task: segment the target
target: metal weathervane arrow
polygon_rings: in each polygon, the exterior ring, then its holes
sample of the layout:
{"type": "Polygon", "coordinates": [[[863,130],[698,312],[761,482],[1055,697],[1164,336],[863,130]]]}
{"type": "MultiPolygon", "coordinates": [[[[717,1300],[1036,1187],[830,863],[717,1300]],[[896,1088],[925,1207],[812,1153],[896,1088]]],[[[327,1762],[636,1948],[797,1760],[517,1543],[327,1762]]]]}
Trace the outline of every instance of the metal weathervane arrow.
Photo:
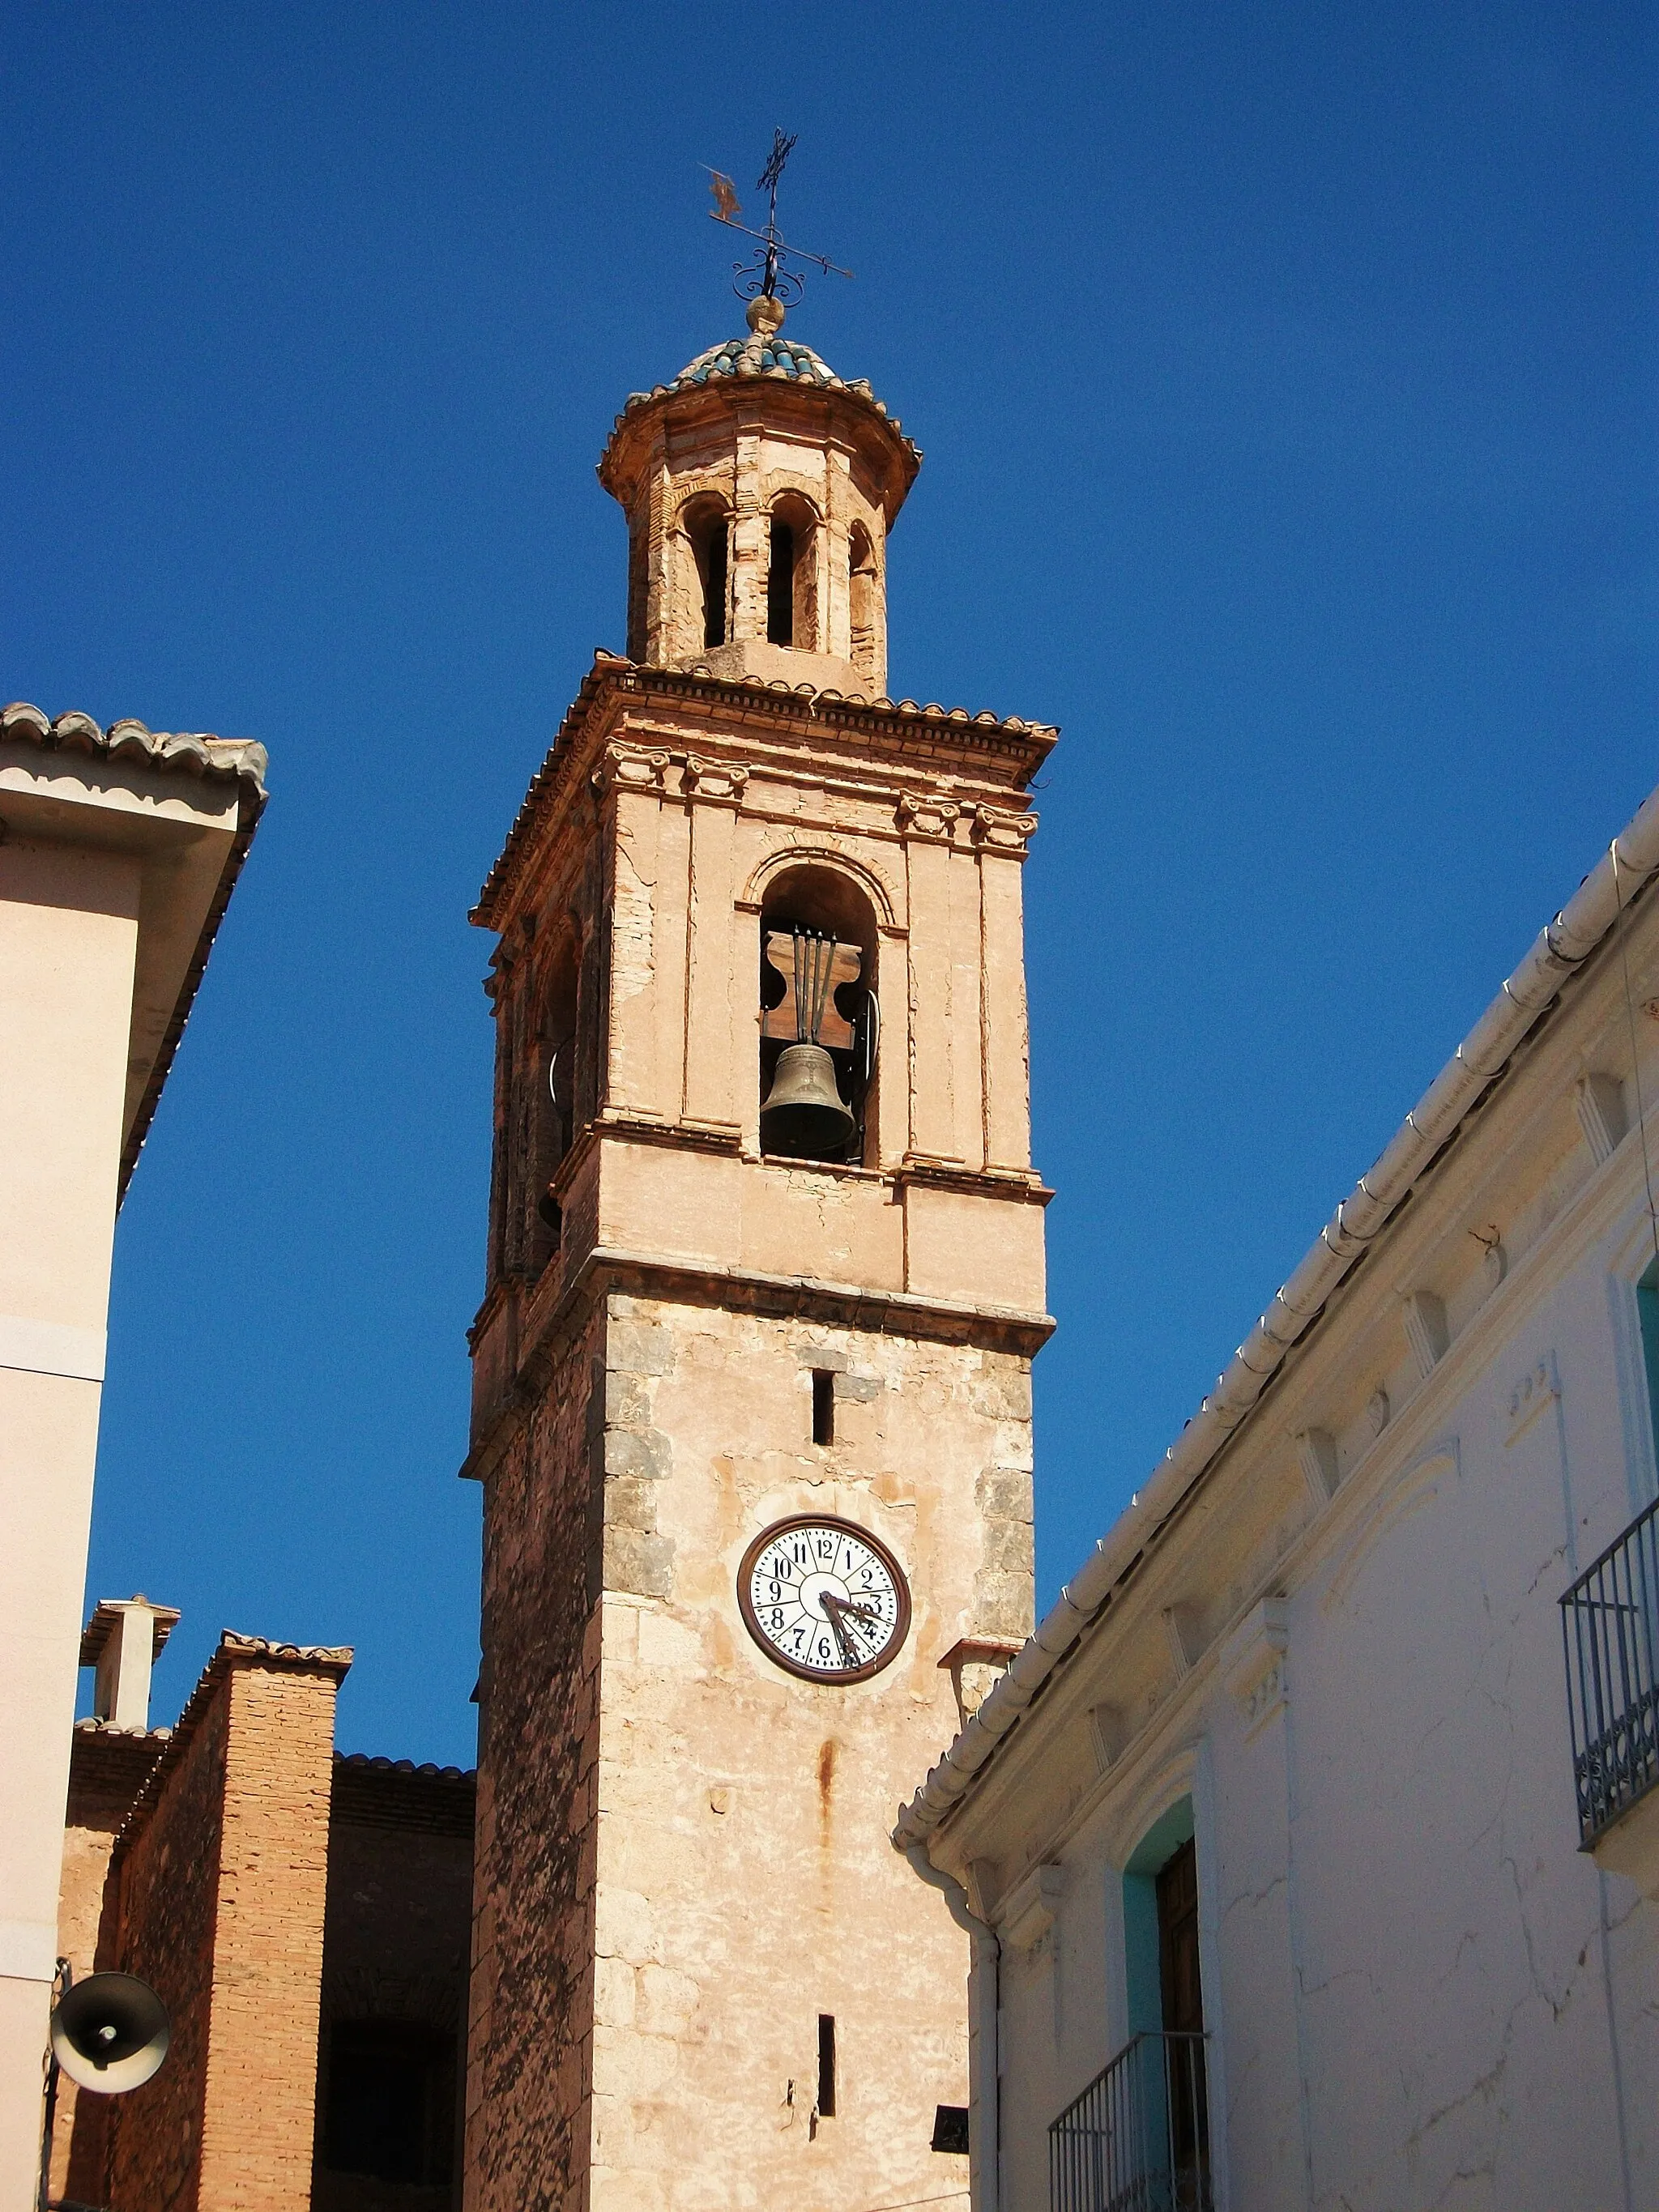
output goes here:
{"type": "Polygon", "coordinates": [[[750,260],[733,263],[734,289],[739,298],[774,297],[785,306],[795,304],[804,291],[804,278],[786,265],[786,257],[816,265],[822,272],[851,277],[854,274],[822,256],[789,245],[780,234],[776,220],[778,185],[796,138],[776,128],[770,153],[756,186],[769,195],[768,219],[763,229],[755,229],[738,220],[742,212],[733,179],[723,173],[707,167],[715,204],[709,217],[758,241],[759,250],[750,260]]]}

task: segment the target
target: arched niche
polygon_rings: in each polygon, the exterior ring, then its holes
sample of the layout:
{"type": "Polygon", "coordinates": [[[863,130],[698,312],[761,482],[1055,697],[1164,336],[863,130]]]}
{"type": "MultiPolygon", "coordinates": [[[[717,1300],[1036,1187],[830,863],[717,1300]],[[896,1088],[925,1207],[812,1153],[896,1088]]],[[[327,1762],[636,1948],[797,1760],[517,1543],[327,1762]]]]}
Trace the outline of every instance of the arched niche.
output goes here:
{"type": "Polygon", "coordinates": [[[730,520],[726,503],[718,495],[704,492],[690,498],[680,511],[679,524],[687,568],[685,635],[676,641],[681,652],[693,653],[725,645],[731,636],[731,601],[730,520]]]}
{"type": "Polygon", "coordinates": [[[773,501],[769,515],[767,605],[767,640],[770,643],[811,653],[820,650],[820,613],[817,574],[820,533],[819,519],[811,503],[800,492],[784,491],[773,501]]]}
{"type": "MultiPolygon", "coordinates": [[[[833,992],[833,1010],[840,1018],[820,1040],[830,1053],[839,1096],[853,1116],[853,1128],[844,1146],[809,1152],[791,1151],[775,1156],[811,1158],[857,1165],[872,1164],[879,1158],[875,1059],[878,1047],[878,974],[879,922],[876,906],[865,885],[850,872],[815,857],[789,861],[770,875],[760,896],[760,1003],[762,1026],[757,1068],[760,1102],[768,1100],[787,1037],[765,1035],[766,1016],[785,1001],[791,988],[790,953],[775,946],[784,964],[768,959],[768,939],[801,938],[856,949],[857,976],[842,983],[833,992]]],[[[763,1122],[763,1151],[770,1151],[763,1122]]]]}
{"type": "Polygon", "coordinates": [[[854,521],[848,535],[848,590],[849,657],[859,673],[869,680],[878,681],[882,630],[880,578],[874,544],[869,530],[862,521],[854,521]]]}
{"type": "Polygon", "coordinates": [[[562,1223],[550,1186],[574,1140],[577,1120],[577,1040],[579,1013],[580,947],[574,932],[568,932],[553,945],[539,967],[529,1041],[528,1065],[520,1072],[526,1100],[523,1231],[526,1271],[532,1279],[539,1276],[559,1247],[562,1223]]]}

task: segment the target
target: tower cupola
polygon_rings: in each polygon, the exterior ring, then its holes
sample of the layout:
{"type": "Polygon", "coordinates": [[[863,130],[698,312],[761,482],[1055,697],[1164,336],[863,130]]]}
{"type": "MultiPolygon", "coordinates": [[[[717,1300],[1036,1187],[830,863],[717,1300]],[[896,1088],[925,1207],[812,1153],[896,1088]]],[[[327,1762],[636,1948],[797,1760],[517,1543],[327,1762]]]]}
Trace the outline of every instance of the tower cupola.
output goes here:
{"type": "Polygon", "coordinates": [[[668,383],[629,396],[599,465],[599,480],[624,508],[629,532],[628,658],[641,664],[798,683],[873,698],[886,691],[885,540],[921,465],[921,454],[865,380],[844,381],[809,347],[782,337],[783,303],[765,294],[748,304],[749,337],[729,340],[699,355],[668,383]]]}

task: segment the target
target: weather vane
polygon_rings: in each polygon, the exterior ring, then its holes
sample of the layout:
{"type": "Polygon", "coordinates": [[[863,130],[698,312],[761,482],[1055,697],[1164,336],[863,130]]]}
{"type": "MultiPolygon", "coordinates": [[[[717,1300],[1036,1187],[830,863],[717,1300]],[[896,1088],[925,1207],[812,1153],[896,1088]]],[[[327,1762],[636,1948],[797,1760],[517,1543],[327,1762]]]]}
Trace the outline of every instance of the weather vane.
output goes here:
{"type": "Polygon", "coordinates": [[[737,220],[742,212],[732,179],[717,170],[708,169],[715,206],[710,212],[712,218],[758,241],[760,250],[750,260],[733,263],[734,289],[740,299],[778,299],[781,307],[795,304],[804,291],[804,279],[785,265],[785,256],[811,264],[824,272],[851,277],[853,273],[823,257],[788,245],[776,228],[776,205],[779,180],[797,138],[776,128],[771,150],[756,188],[769,194],[768,218],[764,229],[755,229],[737,220]]]}

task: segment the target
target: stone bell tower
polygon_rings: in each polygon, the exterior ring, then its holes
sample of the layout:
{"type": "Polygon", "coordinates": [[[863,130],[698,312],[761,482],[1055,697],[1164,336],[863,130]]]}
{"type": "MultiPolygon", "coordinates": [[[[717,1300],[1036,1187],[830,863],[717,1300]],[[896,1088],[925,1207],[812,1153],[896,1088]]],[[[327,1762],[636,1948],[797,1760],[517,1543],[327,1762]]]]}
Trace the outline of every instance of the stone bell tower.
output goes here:
{"type": "Polygon", "coordinates": [[[535,779],[472,918],[499,938],[492,968],[497,1076],[487,1292],[475,1326],[472,1450],[485,1508],[476,1929],[466,2122],[466,2211],[865,2212],[965,2189],[967,2162],[933,2142],[967,2100],[966,1939],[892,1850],[892,1814],[1031,1620],[1030,1359],[1045,1337],[1042,1184],[1030,1166],[1020,876],[1034,823],[1024,794],[1056,736],[1048,727],[886,697],[885,544],[921,458],[866,385],[836,377],[763,298],[737,338],[626,404],[599,468],[629,520],[629,658],[598,656],[535,779]],[[792,1040],[816,1071],[813,1112],[780,1110],[792,1040]]]}

